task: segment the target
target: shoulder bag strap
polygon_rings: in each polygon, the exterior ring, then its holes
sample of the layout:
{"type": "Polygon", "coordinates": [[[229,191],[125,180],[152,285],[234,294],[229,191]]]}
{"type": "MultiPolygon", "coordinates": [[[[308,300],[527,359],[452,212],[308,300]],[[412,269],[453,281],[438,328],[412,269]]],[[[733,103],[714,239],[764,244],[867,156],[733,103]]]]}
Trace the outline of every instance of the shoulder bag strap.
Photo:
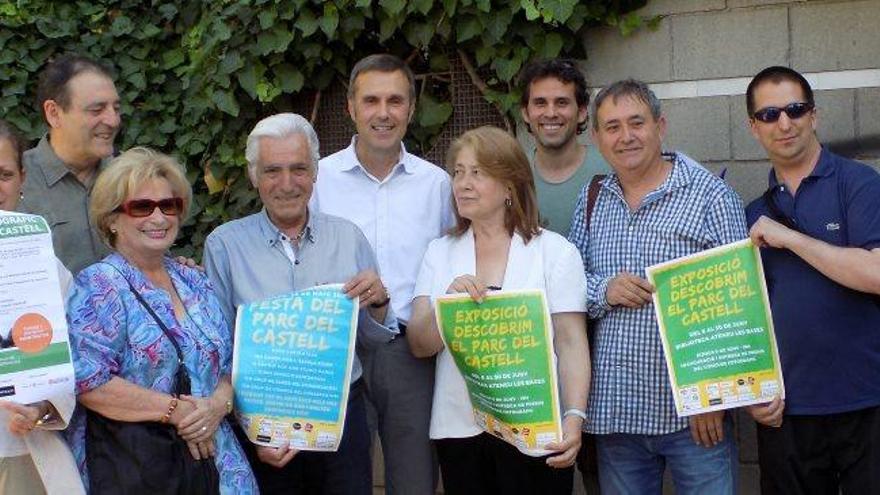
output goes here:
{"type": "Polygon", "coordinates": [[[177,354],[178,366],[176,389],[177,394],[191,394],[191,383],[189,374],[185,366],[182,350],[171,332],[154,311],[147,303],[142,296],[134,287],[130,280],[124,277],[132,292],[140,303],[155,321],[163,332],[173,345],[177,354]]]}
{"type": "Polygon", "coordinates": [[[155,321],[169,340],[171,341],[176,351],[179,363],[182,364],[183,358],[182,350],[176,340],[167,327],[150,306],[146,302],[140,293],[136,290],[131,282],[126,279],[132,292],[139,302],[155,321]]]}
{"type": "Polygon", "coordinates": [[[177,355],[179,380],[177,394],[188,394],[191,392],[189,375],[186,369],[181,348],[171,332],[163,322],[135,288],[130,280],[115,266],[109,263],[103,262],[114,268],[128,284],[131,291],[139,302],[155,321],[165,335],[171,342],[175,349],[177,355]]]}
{"type": "Polygon", "coordinates": [[[587,192],[587,199],[585,207],[585,219],[587,231],[589,231],[591,220],[591,216],[597,200],[601,185],[601,181],[605,179],[606,175],[604,174],[595,174],[592,178],[589,184],[587,192]]]}

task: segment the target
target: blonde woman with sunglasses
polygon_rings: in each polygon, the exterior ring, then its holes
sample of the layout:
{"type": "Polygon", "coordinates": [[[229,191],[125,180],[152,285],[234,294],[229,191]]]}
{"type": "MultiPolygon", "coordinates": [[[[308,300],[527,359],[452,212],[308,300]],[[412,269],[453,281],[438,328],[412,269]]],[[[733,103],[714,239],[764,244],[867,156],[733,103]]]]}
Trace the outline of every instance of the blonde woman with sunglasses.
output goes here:
{"type": "Polygon", "coordinates": [[[78,400],[84,408],[73,417],[71,443],[89,493],[162,493],[167,495],[189,493],[257,493],[254,476],[225,417],[232,409],[232,390],[229,378],[232,354],[232,333],[206,276],[202,272],[179,263],[167,256],[191,204],[191,189],[180,165],[173,158],[146,148],[135,148],[118,156],[95,181],[90,207],[90,220],[114,253],[79,272],[70,295],[68,314],[78,400]],[[128,446],[124,440],[134,434],[139,439],[128,446]]]}

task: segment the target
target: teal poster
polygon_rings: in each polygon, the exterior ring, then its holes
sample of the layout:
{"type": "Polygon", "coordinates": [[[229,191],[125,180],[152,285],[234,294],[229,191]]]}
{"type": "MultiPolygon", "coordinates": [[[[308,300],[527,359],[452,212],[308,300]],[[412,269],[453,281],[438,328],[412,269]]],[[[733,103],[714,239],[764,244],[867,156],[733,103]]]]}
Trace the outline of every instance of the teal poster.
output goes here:
{"type": "Polygon", "coordinates": [[[251,441],[260,445],[277,446],[288,444],[300,450],[335,451],[342,437],[355,344],[358,313],[358,300],[348,298],[342,291],[342,284],[316,287],[240,306],[236,320],[232,380],[235,393],[235,410],[240,423],[251,441]]]}

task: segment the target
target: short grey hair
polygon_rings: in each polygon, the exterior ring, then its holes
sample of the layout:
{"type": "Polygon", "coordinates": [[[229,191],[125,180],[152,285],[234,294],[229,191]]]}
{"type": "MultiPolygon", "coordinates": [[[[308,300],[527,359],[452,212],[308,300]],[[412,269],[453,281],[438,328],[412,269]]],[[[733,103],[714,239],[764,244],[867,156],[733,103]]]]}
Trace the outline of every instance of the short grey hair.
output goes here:
{"type": "Polygon", "coordinates": [[[606,99],[610,97],[615,104],[620,97],[630,97],[645,103],[649,108],[653,118],[656,122],[661,116],[661,106],[660,101],[652,90],[644,82],[631,78],[612,83],[612,84],[603,88],[595,98],[591,116],[592,120],[593,129],[598,131],[599,125],[597,114],[599,108],[606,99]]]}
{"type": "Polygon", "coordinates": [[[303,135],[307,140],[313,168],[317,170],[320,155],[319,151],[320,147],[317,135],[310,122],[300,115],[293,113],[280,113],[265,118],[258,122],[248,136],[246,145],[245,156],[248,163],[248,170],[251,180],[256,180],[256,172],[260,154],[259,143],[262,137],[277,138],[288,137],[297,134],[303,135]]]}

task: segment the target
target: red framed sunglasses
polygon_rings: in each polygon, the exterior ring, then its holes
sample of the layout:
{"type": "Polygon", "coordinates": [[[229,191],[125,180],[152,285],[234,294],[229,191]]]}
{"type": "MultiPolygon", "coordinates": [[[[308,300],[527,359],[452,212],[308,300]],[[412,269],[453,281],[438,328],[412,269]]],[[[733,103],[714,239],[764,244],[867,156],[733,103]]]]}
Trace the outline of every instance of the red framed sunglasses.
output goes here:
{"type": "Polygon", "coordinates": [[[136,199],[127,201],[123,203],[113,211],[127,214],[129,216],[137,218],[150,216],[155,210],[157,206],[164,215],[175,216],[182,214],[184,204],[182,198],[178,197],[171,197],[162,199],[157,201],[149,199],[136,199]]]}

